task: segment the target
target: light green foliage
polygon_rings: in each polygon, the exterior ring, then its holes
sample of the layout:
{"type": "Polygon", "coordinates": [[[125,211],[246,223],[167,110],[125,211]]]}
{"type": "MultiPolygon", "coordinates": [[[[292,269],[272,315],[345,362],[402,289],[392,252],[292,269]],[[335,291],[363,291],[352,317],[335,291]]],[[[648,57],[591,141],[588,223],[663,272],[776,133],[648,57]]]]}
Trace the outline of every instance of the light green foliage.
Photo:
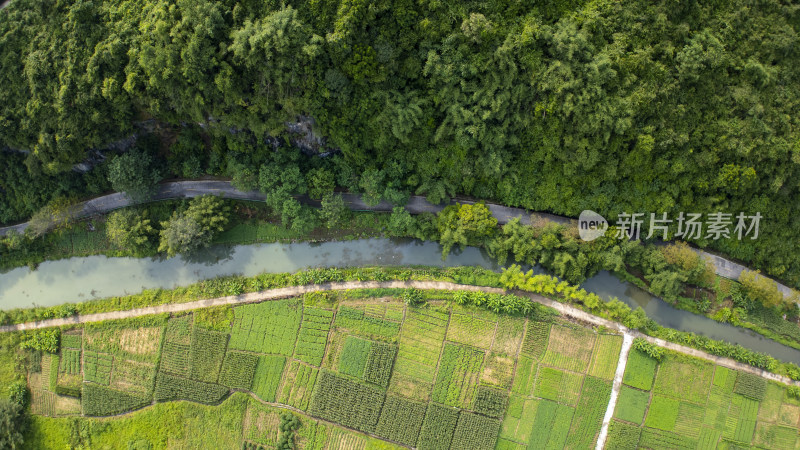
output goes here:
{"type": "Polygon", "coordinates": [[[91,416],[102,416],[115,415],[145,406],[151,402],[150,398],[123,392],[108,388],[92,383],[86,383],[83,388],[82,395],[82,411],[84,415],[91,416]]]}
{"type": "Polygon", "coordinates": [[[437,217],[437,225],[440,235],[439,241],[443,248],[442,254],[444,258],[456,244],[462,248],[468,245],[478,245],[489,239],[495,231],[497,221],[485,205],[479,203],[472,205],[467,204],[451,205],[442,210],[437,217]]]}
{"type": "Polygon", "coordinates": [[[169,256],[192,251],[210,244],[216,233],[223,231],[228,222],[228,208],[219,197],[204,195],[191,200],[188,209],[182,213],[174,212],[168,222],[162,222],[162,229],[160,233],[160,244],[158,250],[164,252],[169,256]]]}
{"type": "Polygon", "coordinates": [[[446,343],[440,362],[438,373],[432,394],[432,400],[446,405],[464,408],[471,404],[485,355],[483,352],[468,347],[446,343]]]}
{"type": "Polygon", "coordinates": [[[363,310],[342,306],[337,312],[334,324],[335,326],[349,330],[357,334],[369,337],[393,338],[399,333],[400,327],[399,323],[373,317],[366,315],[363,310]]]}
{"type": "Polygon", "coordinates": [[[333,312],[328,310],[306,306],[303,310],[303,314],[302,321],[295,349],[295,358],[313,365],[319,366],[323,358],[333,315],[333,312]]]}
{"type": "Polygon", "coordinates": [[[680,401],[671,398],[659,395],[654,395],[650,404],[645,422],[646,427],[657,428],[666,431],[672,431],[675,425],[679,412],[680,401]]]}
{"type": "Polygon", "coordinates": [[[644,418],[645,412],[650,400],[650,393],[631,388],[627,386],[622,386],[619,395],[615,411],[614,416],[620,419],[637,424],[641,424],[644,418]]]}
{"type": "Polygon", "coordinates": [[[590,376],[584,379],[579,401],[576,408],[567,440],[567,448],[589,448],[594,446],[601,427],[611,394],[611,382],[590,376]]]}
{"type": "Polygon", "coordinates": [[[110,376],[113,358],[111,355],[87,351],[84,354],[84,380],[106,385],[110,384],[110,376]]]}
{"type": "Polygon", "coordinates": [[[270,355],[259,355],[253,378],[252,387],[252,391],[261,399],[268,402],[275,402],[279,386],[286,362],[286,358],[282,356],[270,355]]]}
{"type": "Polygon", "coordinates": [[[279,300],[247,305],[234,308],[234,320],[229,347],[233,349],[290,356],[292,355],[300,326],[302,311],[300,300],[279,300]]]}
{"type": "Polygon", "coordinates": [[[525,335],[520,352],[530,356],[536,360],[539,360],[545,353],[547,346],[551,325],[550,323],[535,321],[528,321],[525,335]]]}
{"type": "Polygon", "coordinates": [[[547,400],[543,400],[539,404],[536,410],[536,415],[533,425],[533,431],[530,438],[529,444],[529,448],[563,448],[566,442],[575,410],[571,407],[555,403],[547,400]]]}
{"type": "Polygon", "coordinates": [[[635,426],[616,420],[612,420],[610,424],[608,439],[606,442],[606,447],[622,450],[637,450],[641,432],[639,427],[635,426]]]}
{"type": "Polygon", "coordinates": [[[576,373],[564,371],[540,365],[534,391],[535,396],[552,400],[572,406],[575,406],[580,395],[580,391],[584,376],[576,373]]]}
{"type": "Polygon", "coordinates": [[[340,373],[363,379],[364,375],[364,371],[367,359],[371,350],[372,342],[351,336],[347,336],[339,359],[338,368],[340,373]]]}
{"type": "Polygon", "coordinates": [[[644,390],[649,390],[652,388],[657,365],[657,361],[646,354],[636,349],[631,349],[628,359],[623,377],[623,382],[630,386],[644,390]]]}
{"type": "Polygon", "coordinates": [[[429,383],[433,382],[443,343],[448,322],[448,314],[426,309],[408,308],[405,320],[403,323],[398,352],[397,361],[395,365],[395,373],[420,379],[429,383]]]}
{"type": "Polygon", "coordinates": [[[660,363],[653,391],[664,394],[683,400],[696,403],[703,403],[708,394],[714,370],[713,364],[701,360],[671,354],[660,363]]]}
{"type": "Polygon", "coordinates": [[[772,280],[759,274],[759,273],[746,270],[741,273],[738,281],[741,283],[744,294],[767,307],[773,307],[782,305],[784,298],[783,294],[778,289],[776,283],[772,280]]]}
{"type": "Polygon", "coordinates": [[[130,209],[125,209],[111,213],[106,220],[106,235],[111,243],[120,249],[125,249],[135,251],[147,249],[150,244],[150,238],[155,234],[155,230],[148,219],[142,214],[130,209]]]}
{"type": "Polygon", "coordinates": [[[617,335],[600,334],[598,338],[594,350],[589,368],[588,375],[596,376],[608,380],[613,379],[618,364],[622,342],[622,337],[617,335]]]}
{"type": "Polygon", "coordinates": [[[286,372],[280,393],[278,397],[278,402],[289,405],[302,410],[307,410],[318,375],[319,369],[311,367],[293,360],[286,372]]]}
{"type": "Polygon", "coordinates": [[[42,351],[54,354],[58,352],[60,336],[60,329],[56,328],[53,328],[27,332],[23,335],[23,339],[19,346],[22,348],[28,348],[33,350],[42,351]]]}

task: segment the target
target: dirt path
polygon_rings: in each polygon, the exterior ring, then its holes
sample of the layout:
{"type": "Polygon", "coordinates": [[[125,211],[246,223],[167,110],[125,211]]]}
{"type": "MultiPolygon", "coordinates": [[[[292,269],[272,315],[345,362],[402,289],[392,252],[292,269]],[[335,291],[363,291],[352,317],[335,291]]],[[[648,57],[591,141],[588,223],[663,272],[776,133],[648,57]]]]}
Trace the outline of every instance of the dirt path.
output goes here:
{"type": "MultiPolygon", "coordinates": [[[[161,184],[152,201],[195,197],[208,194],[219,195],[225,198],[255,201],[265,201],[265,195],[257,191],[243,192],[233,187],[229,181],[217,180],[196,180],[168,182],[161,184]]],[[[488,203],[486,205],[500,224],[504,224],[515,218],[519,218],[524,224],[547,222],[554,222],[568,225],[573,223],[573,219],[546,213],[531,212],[523,209],[488,203]]],[[[85,201],[78,204],[79,211],[75,218],[83,218],[130,206],[132,203],[124,193],[114,193],[85,201]]],[[[698,254],[714,263],[716,274],[727,278],[736,279],[746,267],[716,255],[695,249],[698,254]]],[[[345,204],[353,211],[391,211],[394,206],[385,200],[374,206],[366,205],[358,194],[342,194],[345,204]]],[[[445,205],[434,205],[421,196],[412,196],[404,207],[412,214],[437,213],[443,209],[445,205]]],[[[28,222],[0,228],[0,237],[12,230],[22,232],[27,228],[28,222]]],[[[786,296],[791,296],[791,288],[777,282],[778,289],[786,296]]],[[[452,203],[475,203],[469,200],[453,200],[452,203]]],[[[314,205],[319,203],[301,197],[304,202],[314,205]]]]}
{"type": "Polygon", "coordinates": [[[629,353],[633,340],[633,336],[627,332],[623,337],[623,343],[621,349],[617,367],[614,378],[612,390],[609,402],[605,413],[597,443],[596,450],[602,450],[604,447],[610,423],[616,406],[629,353]]]}
{"type": "MultiPolygon", "coordinates": [[[[505,293],[503,289],[498,288],[464,285],[441,281],[350,281],[286,287],[239,295],[200,300],[191,302],[167,304],[136,309],[45,320],[20,324],[0,326],[0,332],[20,331],[136,317],[164,313],[173,313],[214,306],[242,304],[298,296],[308,292],[327,290],[367,289],[390,288],[415,288],[429,290],[455,290],[478,291],[490,293],[505,293]]],[[[603,326],[627,337],[640,337],[654,344],[682,353],[706,360],[725,367],[753,374],[785,384],[800,386],[800,382],[741,363],[731,359],[717,356],[692,348],[655,338],[630,329],[619,323],[595,316],[572,306],[566,305],[540,295],[522,291],[513,291],[513,293],[557,310],[562,315],[596,326],[603,326]]]]}

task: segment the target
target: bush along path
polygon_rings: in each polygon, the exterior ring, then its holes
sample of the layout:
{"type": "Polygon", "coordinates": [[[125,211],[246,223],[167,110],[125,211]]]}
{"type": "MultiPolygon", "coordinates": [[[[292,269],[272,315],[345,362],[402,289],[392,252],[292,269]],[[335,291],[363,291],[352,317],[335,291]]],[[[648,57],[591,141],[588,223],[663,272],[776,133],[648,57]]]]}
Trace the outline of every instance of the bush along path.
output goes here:
{"type": "MultiPolygon", "coordinates": [[[[493,294],[501,294],[509,292],[501,288],[467,285],[444,281],[356,281],[336,282],[287,287],[267,290],[239,295],[207,299],[184,303],[170,304],[120,311],[83,315],[10,325],[0,326],[0,332],[22,331],[131,318],[164,313],[175,313],[217,306],[247,304],[298,296],[316,291],[363,289],[410,289],[482,292],[493,294]]],[[[527,298],[536,303],[552,308],[562,315],[577,321],[613,330],[621,334],[627,339],[639,338],[651,344],[698,358],[707,360],[724,367],[749,373],[788,385],[800,386],[799,381],[723,357],[710,354],[703,351],[643,334],[624,325],[589,313],[577,308],[534,293],[513,289],[512,294],[527,298]]]]}
{"type": "MultiPolygon", "coordinates": [[[[230,181],[216,180],[197,180],[168,182],[160,184],[151,201],[198,197],[204,195],[218,195],[226,199],[256,201],[266,201],[266,195],[257,191],[244,192],[234,188],[230,181]]],[[[522,224],[550,222],[565,225],[573,223],[572,219],[545,213],[531,212],[523,209],[494,204],[485,204],[500,226],[518,218],[522,224]]],[[[74,206],[73,218],[78,219],[100,214],[130,206],[135,203],[125,194],[119,192],[84,201],[74,206]]],[[[694,249],[698,254],[712,263],[716,274],[724,278],[737,279],[747,268],[740,264],[702,250],[694,249]]],[[[342,199],[348,208],[355,211],[368,211],[391,212],[394,205],[384,200],[376,205],[369,205],[358,194],[343,194],[342,199]]],[[[437,213],[443,210],[446,205],[434,205],[421,196],[412,196],[404,207],[410,214],[437,213]]],[[[29,226],[29,222],[0,228],[0,237],[13,230],[21,233],[29,226]]],[[[786,297],[791,297],[792,289],[781,283],[776,283],[778,290],[786,297]]],[[[474,204],[473,201],[463,200],[457,203],[474,204]]]]}

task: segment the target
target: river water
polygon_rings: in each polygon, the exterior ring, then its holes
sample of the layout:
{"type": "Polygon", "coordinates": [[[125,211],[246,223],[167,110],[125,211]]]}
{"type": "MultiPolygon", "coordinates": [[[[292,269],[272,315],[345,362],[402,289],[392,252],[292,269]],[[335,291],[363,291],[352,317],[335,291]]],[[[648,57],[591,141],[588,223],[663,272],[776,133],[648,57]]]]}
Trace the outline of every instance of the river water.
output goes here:
{"type": "MultiPolygon", "coordinates": [[[[214,247],[192,257],[158,258],[109,258],[101,255],[45,262],[32,272],[26,267],[14,269],[0,275],[0,309],[8,309],[51,305],[138,293],[145,289],[160,288],[168,289],[219,276],[238,274],[251,276],[264,272],[292,272],[311,267],[394,265],[479,266],[493,270],[501,269],[485,252],[476,248],[454,251],[443,262],[440,247],[437,243],[405,239],[368,239],[340,242],[244,245],[231,247],[214,247]]],[[[642,306],[648,316],[664,326],[731,342],[761,352],[768,353],[781,360],[800,364],[800,351],[775,342],[747,330],[716,322],[708,318],[677,309],[649,293],[606,272],[602,272],[584,283],[583,288],[606,299],[616,297],[633,307],[642,306]]]]}

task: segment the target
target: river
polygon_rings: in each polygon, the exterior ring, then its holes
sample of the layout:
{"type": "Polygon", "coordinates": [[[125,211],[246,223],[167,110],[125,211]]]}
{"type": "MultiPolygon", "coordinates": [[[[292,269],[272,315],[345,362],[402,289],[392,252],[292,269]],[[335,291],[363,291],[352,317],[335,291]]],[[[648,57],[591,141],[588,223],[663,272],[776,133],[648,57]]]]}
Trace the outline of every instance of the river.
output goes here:
{"type": "MultiPolygon", "coordinates": [[[[0,309],[8,309],[51,305],[138,293],[145,289],[160,288],[170,289],[213,277],[238,274],[250,276],[265,272],[292,272],[311,267],[341,267],[387,265],[479,266],[493,270],[501,269],[484,251],[471,247],[451,253],[446,260],[441,260],[441,248],[437,243],[406,239],[366,239],[340,242],[244,245],[229,247],[214,247],[189,258],[182,256],[171,258],[110,258],[103,256],[91,256],[44,262],[34,272],[26,267],[14,269],[0,275],[0,309]]],[[[800,351],[765,338],[748,330],[721,323],[674,307],[631,284],[620,280],[607,272],[602,272],[583,283],[583,288],[606,299],[615,296],[632,307],[642,306],[649,317],[664,326],[731,342],[761,352],[768,353],[781,360],[800,364],[800,351]]]]}

